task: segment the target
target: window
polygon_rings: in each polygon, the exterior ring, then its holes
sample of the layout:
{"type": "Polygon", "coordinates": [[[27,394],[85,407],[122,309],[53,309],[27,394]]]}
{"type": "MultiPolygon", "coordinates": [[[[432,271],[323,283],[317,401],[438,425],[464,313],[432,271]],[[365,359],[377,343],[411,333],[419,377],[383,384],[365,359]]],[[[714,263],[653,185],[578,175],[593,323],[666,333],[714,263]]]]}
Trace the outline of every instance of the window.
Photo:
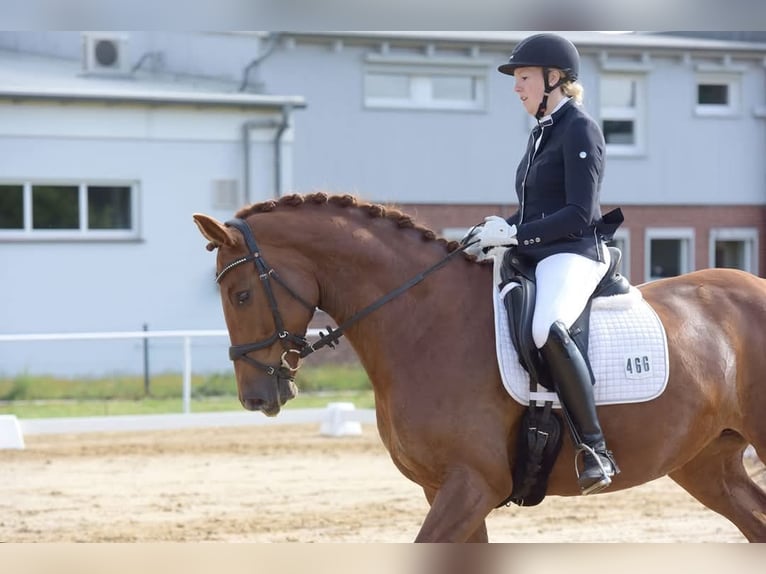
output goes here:
{"type": "Polygon", "coordinates": [[[19,230],[24,228],[23,207],[23,185],[0,185],[0,229],[14,229],[19,230]]]}
{"type": "Polygon", "coordinates": [[[485,110],[487,65],[483,63],[452,59],[441,63],[432,58],[393,58],[369,55],[364,77],[364,103],[369,108],[450,110],[461,111],[481,111],[485,110]]]}
{"type": "Polygon", "coordinates": [[[680,275],[692,271],[694,267],[693,249],[694,245],[694,231],[690,229],[674,229],[670,228],[658,229],[647,229],[646,233],[645,266],[645,277],[649,280],[653,280],[680,275]]]}
{"type": "Polygon", "coordinates": [[[129,183],[50,183],[24,182],[0,184],[0,238],[59,239],[76,238],[113,239],[137,237],[136,214],[136,185],[129,183]]]}
{"type": "Polygon", "coordinates": [[[708,73],[706,74],[698,74],[696,81],[696,91],[695,114],[702,116],[725,116],[739,113],[740,74],[708,73]]]}
{"type": "Polygon", "coordinates": [[[471,76],[435,76],[431,78],[431,95],[434,100],[443,101],[468,102],[474,102],[477,98],[477,79],[471,76]]]}
{"type": "Polygon", "coordinates": [[[368,73],[365,77],[365,103],[368,107],[387,108],[413,108],[451,110],[477,110],[484,109],[484,80],[470,75],[427,75],[376,73],[368,73]]]}
{"type": "Polygon", "coordinates": [[[88,228],[92,230],[130,230],[132,226],[131,193],[131,188],[124,186],[87,186],[88,228]]]}
{"type": "Polygon", "coordinates": [[[758,233],[756,229],[748,228],[720,228],[710,230],[710,267],[732,268],[750,272],[758,275],[757,255],[758,251],[758,233]]]}
{"type": "Polygon", "coordinates": [[[36,230],[51,229],[66,229],[75,230],[79,229],[79,191],[77,186],[62,186],[43,185],[32,187],[32,228],[36,230]]]}
{"type": "Polygon", "coordinates": [[[411,81],[409,76],[401,74],[368,73],[365,77],[365,94],[368,101],[375,100],[405,100],[409,99],[411,91],[410,83],[411,81]]]}
{"type": "Polygon", "coordinates": [[[726,84],[698,84],[698,99],[697,103],[700,105],[728,105],[729,99],[729,86],[726,84]]]}
{"type": "Polygon", "coordinates": [[[619,155],[635,155],[643,153],[643,136],[644,100],[642,91],[643,83],[640,77],[622,74],[606,74],[601,77],[600,86],[600,108],[602,125],[608,153],[619,155]]]}

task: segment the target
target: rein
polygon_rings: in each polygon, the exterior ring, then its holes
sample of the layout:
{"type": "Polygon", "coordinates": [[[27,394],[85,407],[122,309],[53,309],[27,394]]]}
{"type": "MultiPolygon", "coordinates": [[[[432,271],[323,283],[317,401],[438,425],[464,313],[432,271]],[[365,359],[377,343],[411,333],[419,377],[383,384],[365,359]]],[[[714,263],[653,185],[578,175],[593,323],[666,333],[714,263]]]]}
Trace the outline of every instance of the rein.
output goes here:
{"type": "Polygon", "coordinates": [[[336,342],[343,336],[345,331],[352,325],[409,289],[422,281],[429,275],[448,263],[455,255],[462,252],[472,244],[461,245],[455,250],[449,253],[439,261],[419,274],[409,280],[405,283],[359,311],[335,329],[327,326],[328,332],[320,337],[316,343],[307,345],[300,353],[301,358],[306,356],[325,346],[329,346],[333,349],[336,342]]]}
{"type": "Polygon", "coordinates": [[[320,337],[313,345],[307,341],[305,334],[297,335],[286,330],[270,282],[271,278],[278,283],[295,299],[307,308],[313,314],[317,307],[307,302],[284,282],[270,265],[262,257],[249,225],[246,221],[238,218],[226,222],[225,225],[238,229],[243,235],[250,255],[235,260],[224,266],[215,279],[218,284],[225,274],[234,268],[242,264],[253,262],[266,293],[275,326],[275,332],[266,339],[258,342],[229,346],[229,358],[233,361],[241,359],[273,376],[292,378],[300,367],[302,359],[325,346],[333,348],[349,327],[417,284],[446,264],[456,255],[464,251],[471,243],[461,245],[436,263],[400,286],[357,312],[335,329],[327,326],[327,333],[320,332],[320,337]],[[279,340],[285,350],[278,366],[268,365],[248,356],[250,352],[269,347],[279,340]],[[298,364],[292,368],[286,359],[290,352],[298,355],[298,364]],[[295,348],[291,347],[290,343],[295,344],[295,348]]]}

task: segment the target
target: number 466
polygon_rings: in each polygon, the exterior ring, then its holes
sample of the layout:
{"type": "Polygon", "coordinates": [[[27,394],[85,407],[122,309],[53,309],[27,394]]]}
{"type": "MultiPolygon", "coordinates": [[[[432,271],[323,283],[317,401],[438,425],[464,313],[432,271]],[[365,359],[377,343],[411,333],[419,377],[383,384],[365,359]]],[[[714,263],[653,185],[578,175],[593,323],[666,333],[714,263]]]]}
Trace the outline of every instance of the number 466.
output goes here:
{"type": "Polygon", "coordinates": [[[644,355],[645,356],[628,357],[626,365],[626,373],[635,375],[648,373],[650,370],[650,362],[648,356],[644,355]]]}

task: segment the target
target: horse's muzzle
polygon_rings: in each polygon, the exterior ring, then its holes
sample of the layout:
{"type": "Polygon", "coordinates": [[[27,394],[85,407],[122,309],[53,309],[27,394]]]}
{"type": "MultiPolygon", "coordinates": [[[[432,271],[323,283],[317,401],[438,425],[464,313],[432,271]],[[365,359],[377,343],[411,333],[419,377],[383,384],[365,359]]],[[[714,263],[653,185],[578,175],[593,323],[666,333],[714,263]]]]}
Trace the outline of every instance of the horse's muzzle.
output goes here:
{"type": "Polygon", "coordinates": [[[276,381],[272,378],[269,384],[265,385],[261,384],[254,389],[250,388],[240,393],[240,402],[245,409],[253,411],[259,411],[270,417],[276,416],[281,411],[281,407],[297,395],[297,388],[293,380],[290,378],[277,377],[276,381]]]}
{"type": "Polygon", "coordinates": [[[246,399],[244,398],[239,400],[244,408],[251,411],[259,411],[270,417],[276,416],[281,410],[281,405],[277,402],[268,402],[262,399],[246,399]]]}

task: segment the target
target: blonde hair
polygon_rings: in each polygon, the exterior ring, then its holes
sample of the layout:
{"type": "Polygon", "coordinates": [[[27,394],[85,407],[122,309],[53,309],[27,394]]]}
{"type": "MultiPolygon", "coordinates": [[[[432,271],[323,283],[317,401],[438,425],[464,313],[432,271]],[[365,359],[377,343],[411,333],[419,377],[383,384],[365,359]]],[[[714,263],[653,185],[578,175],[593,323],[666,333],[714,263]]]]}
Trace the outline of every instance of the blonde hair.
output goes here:
{"type": "Polygon", "coordinates": [[[567,81],[561,85],[561,90],[564,95],[572,98],[578,103],[582,103],[584,94],[584,87],[575,80],[567,81]]]}

